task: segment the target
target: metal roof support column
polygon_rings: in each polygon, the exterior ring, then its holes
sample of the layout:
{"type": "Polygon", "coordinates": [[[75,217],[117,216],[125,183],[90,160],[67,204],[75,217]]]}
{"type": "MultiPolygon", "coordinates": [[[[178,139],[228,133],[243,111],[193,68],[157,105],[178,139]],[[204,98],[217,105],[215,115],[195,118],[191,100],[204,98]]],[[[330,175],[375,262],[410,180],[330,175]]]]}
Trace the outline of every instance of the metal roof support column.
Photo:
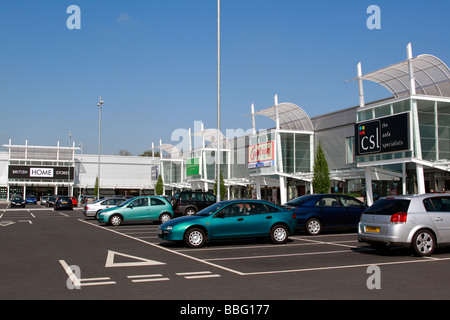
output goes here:
{"type": "Polygon", "coordinates": [[[371,172],[371,168],[369,167],[365,167],[365,173],[366,191],[366,202],[368,206],[371,206],[373,203],[373,194],[372,185],[371,172]]]}
{"type": "Polygon", "coordinates": [[[255,115],[254,112],[255,114],[254,108],[254,104],[252,104],[251,107],[252,124],[252,134],[255,135],[256,133],[255,115]]]}
{"type": "MultiPolygon", "coordinates": [[[[284,173],[283,162],[281,143],[281,136],[279,132],[280,128],[279,114],[278,105],[278,97],[279,96],[275,95],[275,106],[276,128],[276,132],[277,140],[276,142],[277,146],[277,152],[278,166],[278,170],[282,173],[284,173]]],[[[279,175],[280,191],[280,204],[283,204],[287,202],[287,183],[286,179],[283,175],[279,175]]]]}
{"type": "MultiPolygon", "coordinates": [[[[418,114],[417,99],[411,99],[413,121],[415,157],[421,160],[422,158],[421,146],[418,114]]],[[[412,59],[413,59],[411,42],[407,47],[407,52],[408,66],[410,82],[410,92],[411,96],[416,95],[416,90],[414,72],[412,59]]],[[[418,194],[425,194],[425,186],[423,166],[422,164],[416,163],[417,188],[418,194]]]]}
{"type": "Polygon", "coordinates": [[[359,86],[359,99],[360,107],[364,107],[365,106],[364,95],[363,84],[362,73],[362,69],[361,62],[359,62],[357,66],[358,88],[359,86]]]}

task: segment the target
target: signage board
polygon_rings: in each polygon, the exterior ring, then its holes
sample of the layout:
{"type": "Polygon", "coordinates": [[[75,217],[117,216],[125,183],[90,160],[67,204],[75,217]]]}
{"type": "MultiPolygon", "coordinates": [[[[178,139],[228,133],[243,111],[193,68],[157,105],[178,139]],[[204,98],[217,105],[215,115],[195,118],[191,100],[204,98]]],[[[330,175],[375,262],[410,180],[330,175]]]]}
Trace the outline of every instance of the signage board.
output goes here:
{"type": "Polygon", "coordinates": [[[358,123],[355,124],[355,156],[362,156],[372,154],[376,154],[401,151],[410,150],[409,133],[409,123],[408,112],[364,122],[358,123]]]}
{"type": "Polygon", "coordinates": [[[274,146],[276,141],[270,141],[254,145],[250,145],[248,148],[248,168],[274,167],[275,161],[275,150],[274,146]]]}
{"type": "Polygon", "coordinates": [[[199,175],[200,173],[200,158],[192,158],[186,160],[186,176],[190,176],[199,175]]]}
{"type": "Polygon", "coordinates": [[[44,179],[49,180],[67,180],[69,177],[69,170],[70,172],[70,180],[74,180],[74,167],[59,167],[37,166],[25,166],[9,165],[8,178],[11,179],[17,179],[36,180],[40,180],[44,179]]]}

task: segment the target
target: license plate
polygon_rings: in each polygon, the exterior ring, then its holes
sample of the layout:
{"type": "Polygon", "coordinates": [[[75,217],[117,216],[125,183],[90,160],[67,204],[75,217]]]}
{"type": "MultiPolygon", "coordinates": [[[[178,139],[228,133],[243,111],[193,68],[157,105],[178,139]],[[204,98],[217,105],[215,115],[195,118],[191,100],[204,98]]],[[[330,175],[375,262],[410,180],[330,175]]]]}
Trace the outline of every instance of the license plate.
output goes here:
{"type": "Polygon", "coordinates": [[[380,231],[380,227],[372,227],[366,226],[366,232],[379,233],[380,231]]]}
{"type": "Polygon", "coordinates": [[[69,202],[65,201],[62,201],[63,204],[67,204],[69,202]]]}

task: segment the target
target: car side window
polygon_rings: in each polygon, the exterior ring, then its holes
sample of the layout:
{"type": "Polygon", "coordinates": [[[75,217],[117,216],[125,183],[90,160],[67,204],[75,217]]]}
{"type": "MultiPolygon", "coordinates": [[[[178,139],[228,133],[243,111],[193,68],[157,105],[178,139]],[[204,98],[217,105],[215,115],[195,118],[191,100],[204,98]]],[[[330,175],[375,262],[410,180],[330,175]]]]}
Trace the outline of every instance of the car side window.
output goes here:
{"type": "Polygon", "coordinates": [[[244,215],[246,211],[245,204],[243,203],[237,203],[227,206],[220,211],[220,215],[221,215],[224,217],[235,217],[244,215]]]}
{"type": "Polygon", "coordinates": [[[182,193],[180,196],[180,200],[183,201],[189,201],[190,199],[190,193],[182,193]]]}
{"type": "Polygon", "coordinates": [[[215,200],[214,196],[208,193],[206,193],[205,196],[205,200],[209,202],[214,202],[215,200]]]}
{"type": "Polygon", "coordinates": [[[254,214],[259,214],[268,213],[269,211],[265,205],[261,203],[250,203],[246,205],[247,209],[247,214],[256,215],[254,214]]]}
{"type": "Polygon", "coordinates": [[[434,197],[432,198],[428,198],[423,201],[425,209],[429,212],[450,212],[450,197],[434,197]]]}
{"type": "Polygon", "coordinates": [[[336,198],[331,196],[325,196],[316,202],[316,206],[322,206],[335,207],[339,206],[339,203],[338,203],[336,198]]]}
{"type": "Polygon", "coordinates": [[[192,201],[200,201],[204,200],[202,198],[202,194],[200,193],[193,193],[192,196],[192,201]]]}
{"type": "Polygon", "coordinates": [[[352,207],[361,208],[363,204],[355,199],[347,197],[340,197],[341,203],[344,207],[352,207]]]}
{"type": "Polygon", "coordinates": [[[131,202],[132,206],[135,207],[139,207],[148,206],[148,198],[139,198],[131,202]]]}
{"type": "Polygon", "coordinates": [[[165,204],[162,200],[155,198],[151,198],[151,204],[152,206],[165,205],[165,204]]]}

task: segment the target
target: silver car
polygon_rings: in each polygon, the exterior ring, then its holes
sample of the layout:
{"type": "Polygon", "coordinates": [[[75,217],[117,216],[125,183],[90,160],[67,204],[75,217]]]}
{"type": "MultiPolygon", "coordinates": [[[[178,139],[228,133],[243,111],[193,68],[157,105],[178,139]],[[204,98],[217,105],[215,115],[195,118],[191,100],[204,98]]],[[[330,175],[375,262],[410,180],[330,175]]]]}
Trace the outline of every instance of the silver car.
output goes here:
{"type": "Polygon", "coordinates": [[[123,197],[113,197],[111,198],[107,198],[98,200],[92,203],[86,203],[83,208],[83,213],[85,217],[95,217],[97,220],[97,216],[100,211],[109,208],[116,207],[121,203],[127,200],[127,198],[123,197]]]}
{"type": "Polygon", "coordinates": [[[380,198],[361,215],[360,221],[358,227],[358,240],[361,242],[366,242],[377,248],[384,248],[393,246],[408,247],[418,256],[430,256],[437,246],[450,245],[450,194],[424,194],[422,195],[396,196],[380,198]]]}

